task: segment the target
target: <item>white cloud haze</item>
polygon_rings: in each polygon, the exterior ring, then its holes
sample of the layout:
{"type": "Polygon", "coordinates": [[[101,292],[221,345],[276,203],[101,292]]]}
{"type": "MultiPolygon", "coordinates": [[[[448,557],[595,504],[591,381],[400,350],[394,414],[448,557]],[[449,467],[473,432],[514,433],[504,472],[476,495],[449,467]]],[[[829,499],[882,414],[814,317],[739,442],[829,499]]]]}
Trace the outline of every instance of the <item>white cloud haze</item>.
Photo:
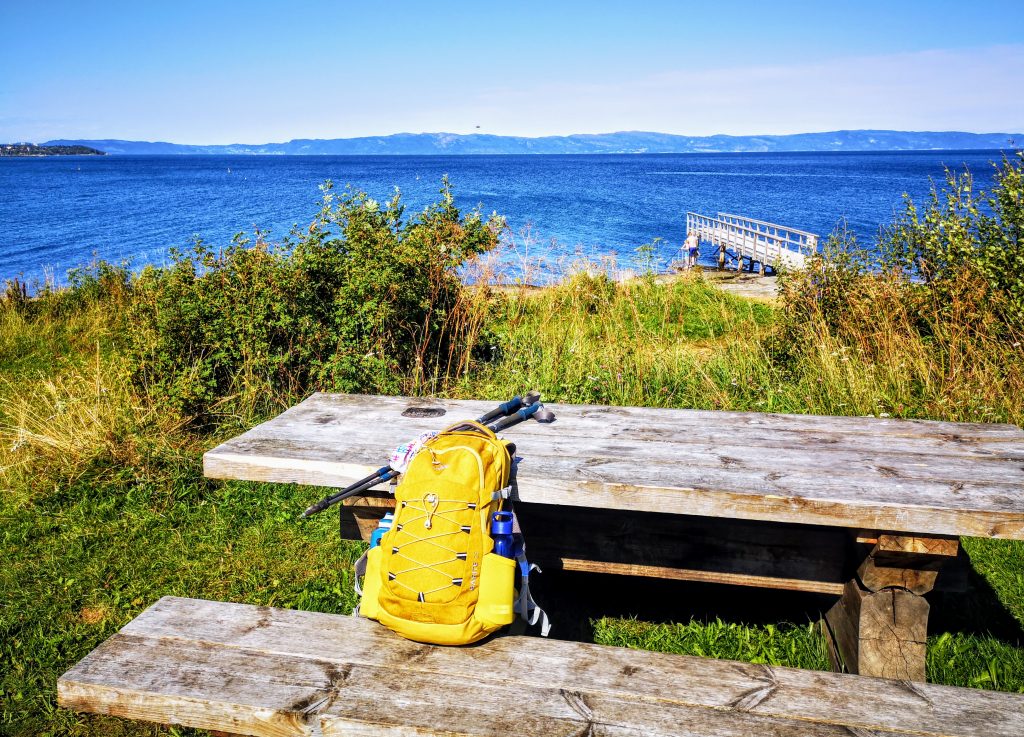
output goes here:
{"type": "MultiPolygon", "coordinates": [[[[1024,46],[1008,46],[972,51],[935,51],[840,59],[815,64],[788,66],[784,64],[660,73],[626,83],[579,86],[559,85],[490,91],[463,114],[480,119],[489,131],[529,135],[622,130],[652,130],[692,135],[724,134],[778,134],[842,129],[961,130],[979,132],[1020,132],[1024,127],[1024,46]]],[[[423,130],[436,129],[452,111],[436,111],[421,115],[416,121],[423,130]]]]}
{"type": "Polygon", "coordinates": [[[398,88],[377,83],[372,77],[347,80],[337,93],[325,94],[319,78],[298,78],[285,89],[265,89],[259,75],[244,79],[225,79],[199,90],[188,75],[158,89],[138,88],[127,93],[112,81],[97,89],[76,89],[18,98],[0,94],[0,140],[43,140],[56,137],[167,140],[184,143],[261,143],[300,138],[329,138],[409,132],[477,132],[529,136],[644,130],[693,135],[726,134],[777,134],[845,129],[953,130],[1020,133],[1024,130],[1024,44],[973,49],[945,50],[840,58],[814,63],[786,64],[784,60],[766,59],[764,65],[674,70],[612,81],[561,82],[554,70],[546,81],[532,75],[522,82],[487,88],[446,83],[398,88]]]}

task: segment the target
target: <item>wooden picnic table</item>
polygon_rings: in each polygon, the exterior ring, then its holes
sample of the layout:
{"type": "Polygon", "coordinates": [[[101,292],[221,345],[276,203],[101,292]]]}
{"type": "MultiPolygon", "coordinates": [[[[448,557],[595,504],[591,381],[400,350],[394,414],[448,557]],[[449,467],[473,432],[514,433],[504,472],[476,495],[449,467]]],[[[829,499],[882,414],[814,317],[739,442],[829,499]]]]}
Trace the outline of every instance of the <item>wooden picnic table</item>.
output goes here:
{"type": "MultiPolygon", "coordinates": [[[[532,556],[565,569],[705,581],[836,594],[841,598],[825,617],[836,663],[855,673],[922,680],[929,604],[923,595],[935,587],[939,566],[960,556],[959,535],[1024,540],[1024,432],[1013,425],[554,404],[555,424],[523,423],[506,433],[518,446],[513,495],[532,556]],[[572,507],[574,525],[566,525],[566,507],[572,507]],[[587,535],[570,535],[574,527],[587,530],[587,535]]],[[[424,432],[480,415],[494,406],[487,402],[316,393],[297,406],[204,454],[207,477],[344,487],[383,464],[391,448],[424,432]]],[[[350,531],[365,538],[393,501],[381,490],[345,508],[350,531]]]]}

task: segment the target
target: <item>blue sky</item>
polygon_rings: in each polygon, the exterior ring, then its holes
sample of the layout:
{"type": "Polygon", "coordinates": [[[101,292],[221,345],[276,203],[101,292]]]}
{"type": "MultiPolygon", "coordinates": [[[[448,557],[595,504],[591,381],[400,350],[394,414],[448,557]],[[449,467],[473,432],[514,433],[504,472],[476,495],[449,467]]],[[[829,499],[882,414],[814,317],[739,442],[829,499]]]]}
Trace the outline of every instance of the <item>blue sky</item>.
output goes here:
{"type": "Polygon", "coordinates": [[[244,2],[0,2],[0,141],[68,138],[116,138],[200,143],[261,142],[429,131],[530,135],[646,130],[698,135],[784,133],[852,128],[1024,132],[1024,2],[741,2],[520,2],[497,5],[481,2],[244,2]]]}

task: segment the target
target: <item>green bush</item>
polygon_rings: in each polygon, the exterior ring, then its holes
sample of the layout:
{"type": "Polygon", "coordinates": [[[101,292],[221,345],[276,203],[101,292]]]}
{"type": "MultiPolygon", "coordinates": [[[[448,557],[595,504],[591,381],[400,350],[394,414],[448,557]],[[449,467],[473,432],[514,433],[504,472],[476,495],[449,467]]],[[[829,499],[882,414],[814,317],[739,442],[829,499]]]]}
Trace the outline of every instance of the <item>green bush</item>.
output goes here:
{"type": "Polygon", "coordinates": [[[1015,160],[1004,159],[997,168],[991,193],[973,193],[970,175],[948,175],[945,190],[935,191],[922,211],[909,198],[893,225],[881,231],[876,250],[864,249],[844,233],[835,233],[807,269],[783,277],[782,308],[770,355],[790,381],[807,387],[807,404],[820,412],[888,414],[967,421],[1022,421],[1019,396],[1024,390],[1024,242],[1024,159],[1019,154],[1015,160]]]}
{"type": "Polygon", "coordinates": [[[993,318],[1016,333],[1024,326],[1024,153],[1018,152],[1014,160],[1005,158],[997,165],[991,192],[974,193],[971,173],[956,174],[947,170],[945,190],[934,189],[923,209],[906,197],[902,214],[880,232],[876,250],[865,249],[845,230],[834,233],[807,269],[782,280],[788,327],[797,328],[818,318],[835,328],[847,325],[852,304],[867,293],[877,294],[879,284],[886,281],[919,330],[930,335],[936,328],[936,321],[947,321],[953,317],[970,320],[993,318]]]}
{"type": "Polygon", "coordinates": [[[1017,152],[1015,159],[1004,158],[996,168],[991,192],[974,194],[973,180],[969,172],[957,175],[947,171],[945,191],[933,190],[926,206],[921,210],[907,197],[903,214],[882,233],[879,244],[883,268],[895,270],[924,285],[928,296],[946,307],[962,298],[964,281],[976,280],[985,287],[982,296],[1007,324],[1024,325],[1024,152],[1017,152]]]}
{"type": "Polygon", "coordinates": [[[441,201],[406,220],[399,193],[382,205],[362,193],[335,194],[330,183],[325,184],[323,206],[307,230],[295,230],[281,246],[268,245],[258,231],[254,244],[239,235],[228,249],[218,253],[199,241],[190,253],[175,252],[170,268],[144,270],[136,285],[136,296],[129,317],[132,330],[130,352],[137,378],[158,396],[188,415],[203,417],[227,396],[243,396],[256,403],[282,394],[292,398],[312,390],[392,393],[415,391],[457,369],[477,337],[472,307],[458,270],[468,260],[495,247],[503,223],[495,217],[485,221],[477,211],[464,216],[455,207],[447,180],[443,181],[441,201]]]}
{"type": "Polygon", "coordinates": [[[48,317],[59,319],[80,313],[86,308],[102,304],[114,309],[125,305],[132,297],[132,275],[126,263],[117,265],[99,259],[85,266],[73,268],[67,272],[67,287],[56,286],[51,282],[30,285],[17,279],[7,280],[0,290],[0,310],[16,312],[30,319],[48,317]]]}

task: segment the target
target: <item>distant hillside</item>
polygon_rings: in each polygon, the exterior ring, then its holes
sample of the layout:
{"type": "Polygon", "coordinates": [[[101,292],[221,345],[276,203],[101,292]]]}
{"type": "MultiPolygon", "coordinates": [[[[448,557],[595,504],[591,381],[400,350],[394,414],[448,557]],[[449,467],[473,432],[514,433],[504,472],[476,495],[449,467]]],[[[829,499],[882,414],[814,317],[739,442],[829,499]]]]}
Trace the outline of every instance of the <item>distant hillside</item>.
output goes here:
{"type": "Polygon", "coordinates": [[[41,145],[26,143],[0,144],[0,157],[52,156],[59,155],[104,155],[105,151],[72,142],[66,144],[60,143],[41,145]]]}
{"type": "Polygon", "coordinates": [[[53,140],[46,145],[85,145],[110,154],[173,154],[196,155],[251,154],[274,155],[350,155],[579,154],[760,152],[892,151],[913,150],[999,149],[1019,146],[1024,140],[1024,133],[915,132],[875,130],[859,130],[785,135],[739,136],[720,135],[697,137],[648,132],[620,132],[604,134],[581,134],[532,138],[478,134],[423,133],[340,139],[296,139],[285,143],[200,145],[114,140],[53,140]]]}

